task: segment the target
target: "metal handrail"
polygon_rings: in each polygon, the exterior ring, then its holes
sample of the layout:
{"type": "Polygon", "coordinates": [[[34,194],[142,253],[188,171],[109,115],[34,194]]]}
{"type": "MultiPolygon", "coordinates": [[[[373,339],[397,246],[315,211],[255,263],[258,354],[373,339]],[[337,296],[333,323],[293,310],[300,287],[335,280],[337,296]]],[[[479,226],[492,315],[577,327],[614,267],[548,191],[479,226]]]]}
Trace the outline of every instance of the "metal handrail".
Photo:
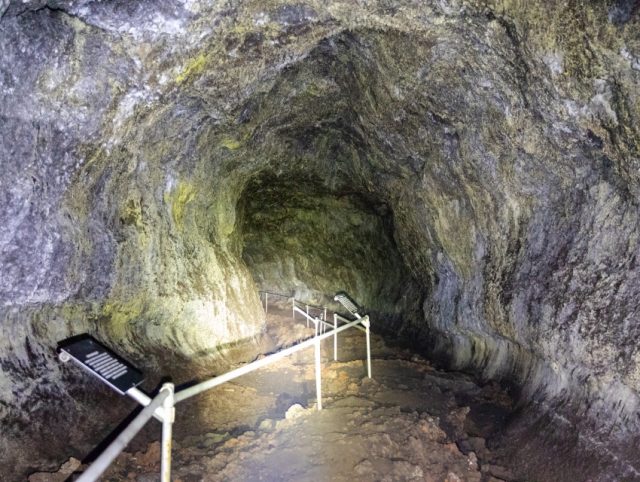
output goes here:
{"type": "Polygon", "coordinates": [[[320,320],[316,317],[311,316],[308,312],[304,311],[300,308],[299,307],[294,305],[293,310],[301,314],[305,317],[307,321],[310,321],[315,323],[323,320],[320,320]]]}
{"type": "MultiPolygon", "coordinates": [[[[154,415],[154,412],[163,405],[164,401],[173,393],[169,390],[163,388],[153,399],[101,454],[91,465],[77,480],[77,482],[94,482],[101,476],[117,456],[123,451],[126,446],[154,415]]],[[[164,478],[161,480],[170,480],[164,478]]]]}
{"type": "Polygon", "coordinates": [[[264,294],[264,306],[265,314],[268,314],[268,304],[269,298],[274,296],[282,299],[291,300],[293,308],[297,305],[304,306],[307,311],[307,316],[310,310],[317,310],[319,314],[322,313],[323,315],[323,320],[327,321],[326,320],[326,316],[327,308],[322,306],[308,304],[301,301],[295,299],[294,295],[286,295],[269,291],[263,290],[259,290],[260,295],[264,294]]]}
{"type": "MultiPolygon", "coordinates": [[[[175,394],[175,402],[178,403],[193,396],[255,370],[268,365],[291,354],[309,347],[324,339],[334,335],[333,331],[314,336],[300,343],[268,356],[221,375],[202,382],[191,387],[181,390],[175,394]]],[[[356,320],[335,330],[335,334],[345,330],[362,322],[362,320],[356,320]]]]}
{"type": "MultiPolygon", "coordinates": [[[[334,315],[339,321],[343,321],[344,322],[349,323],[354,320],[350,320],[336,313],[334,313],[334,315]]],[[[365,330],[367,329],[362,326],[355,326],[355,328],[364,332],[367,331],[365,330]]]]}
{"type": "Polygon", "coordinates": [[[294,316],[296,311],[302,314],[315,325],[315,335],[295,345],[226,373],[204,381],[174,393],[174,384],[165,383],[158,394],[152,399],[134,386],[125,393],[146,407],[141,412],[118,436],[79,478],[77,482],[95,482],[108,467],[151,418],[155,417],[162,421],[161,482],[170,482],[171,460],[172,426],[175,418],[175,404],[255,370],[271,364],[289,355],[314,345],[317,409],[322,410],[321,377],[321,361],[320,342],[330,336],[334,336],[334,360],[337,360],[337,334],[353,326],[366,332],[368,378],[371,378],[370,329],[369,317],[365,316],[352,321],[334,313],[333,329],[325,333],[318,332],[320,327],[331,326],[326,320],[326,308],[323,308],[324,318],[312,317],[308,314],[309,305],[305,305],[307,311],[302,310],[296,306],[296,299],[292,298],[294,316]],[[338,326],[338,320],[346,322],[346,325],[338,326]]]}
{"type": "MultiPolygon", "coordinates": [[[[309,320],[313,321],[309,314],[310,310],[317,310],[320,312],[323,321],[326,321],[327,313],[327,307],[319,307],[300,302],[294,298],[291,298],[292,302],[292,317],[295,321],[295,315],[296,311],[297,311],[305,315],[307,322],[307,329],[309,326],[309,320]],[[306,311],[304,313],[299,309],[297,305],[304,306],[306,311]]],[[[266,306],[266,300],[265,302],[265,308],[266,306]]]]}
{"type": "Polygon", "coordinates": [[[326,310],[326,307],[322,306],[314,305],[306,303],[301,302],[303,301],[295,300],[295,297],[293,301],[299,305],[304,305],[305,307],[307,306],[311,309],[322,311],[326,310]]]}
{"type": "Polygon", "coordinates": [[[264,294],[264,305],[265,315],[268,314],[268,304],[269,296],[273,296],[288,300],[295,300],[293,296],[286,295],[278,293],[276,293],[268,291],[260,290],[259,293],[260,298],[262,298],[261,294],[264,294]]]}

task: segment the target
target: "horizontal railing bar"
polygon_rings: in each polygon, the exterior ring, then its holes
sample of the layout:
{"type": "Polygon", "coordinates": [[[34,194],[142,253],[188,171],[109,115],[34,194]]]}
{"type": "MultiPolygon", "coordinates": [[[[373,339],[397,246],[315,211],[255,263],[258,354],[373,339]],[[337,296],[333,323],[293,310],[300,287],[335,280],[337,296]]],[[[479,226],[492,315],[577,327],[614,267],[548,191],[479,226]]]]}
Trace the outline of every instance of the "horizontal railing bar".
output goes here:
{"type": "Polygon", "coordinates": [[[357,320],[320,335],[315,336],[304,341],[298,344],[234,370],[195,385],[175,393],[174,398],[176,404],[186,399],[234,379],[246,374],[259,368],[266,366],[291,354],[306,348],[313,346],[317,339],[322,340],[361,323],[361,320],[357,320]]]}
{"type": "MultiPolygon", "coordinates": [[[[126,392],[126,396],[127,395],[139,403],[144,407],[148,406],[151,403],[152,399],[147,395],[136,387],[133,387],[126,392]]],[[[158,421],[163,422],[164,418],[164,412],[162,407],[158,407],[153,415],[158,421]]]]}
{"type": "Polygon", "coordinates": [[[337,318],[341,321],[348,322],[354,321],[355,320],[351,320],[337,313],[335,313],[337,318]]]}
{"type": "MultiPolygon", "coordinates": [[[[350,320],[336,313],[335,314],[338,320],[348,323],[352,322],[354,320],[350,320]]],[[[366,332],[366,328],[362,326],[356,326],[354,327],[364,332],[366,332]]]]}
{"type": "Polygon", "coordinates": [[[77,480],[77,482],[95,482],[113,461],[124,449],[127,445],[144,426],[153,415],[156,409],[160,407],[165,399],[171,392],[164,390],[159,393],[154,398],[118,436],[77,480]]]}
{"type": "MultiPolygon", "coordinates": [[[[239,368],[174,393],[174,384],[165,384],[153,399],[135,387],[130,389],[125,393],[145,407],[77,480],[79,482],[95,482],[153,416],[163,422],[162,443],[162,470],[161,479],[169,481],[170,475],[171,426],[174,420],[174,408],[175,404],[246,374],[271,364],[289,355],[312,346],[316,348],[316,389],[318,400],[318,409],[322,409],[320,374],[320,341],[334,336],[334,359],[337,359],[337,334],[352,327],[362,330],[366,333],[367,353],[367,375],[371,379],[370,328],[370,321],[368,316],[361,317],[355,312],[356,320],[350,320],[334,312],[334,325],[321,318],[309,316],[309,310],[318,310],[326,318],[327,308],[299,302],[295,297],[262,290],[258,292],[292,301],[293,310],[299,312],[316,325],[316,335],[302,342],[239,368]],[[318,328],[320,324],[333,329],[320,335],[318,328]],[[337,320],[348,323],[337,328],[337,320]],[[305,312],[295,305],[305,306],[305,312]]],[[[268,296],[265,296],[265,311],[268,296]]]]}
{"type": "Polygon", "coordinates": [[[316,318],[311,316],[304,311],[299,308],[300,307],[295,306],[294,309],[297,312],[301,314],[306,317],[309,321],[316,322],[316,318]]]}

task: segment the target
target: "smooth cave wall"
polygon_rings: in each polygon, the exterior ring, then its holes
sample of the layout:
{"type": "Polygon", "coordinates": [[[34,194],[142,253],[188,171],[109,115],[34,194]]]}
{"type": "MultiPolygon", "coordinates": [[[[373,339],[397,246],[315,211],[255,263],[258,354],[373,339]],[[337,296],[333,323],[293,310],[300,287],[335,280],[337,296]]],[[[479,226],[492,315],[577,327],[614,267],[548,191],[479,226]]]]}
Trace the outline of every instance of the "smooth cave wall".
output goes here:
{"type": "Polygon", "coordinates": [[[312,300],[341,285],[381,314],[378,329],[412,341],[450,367],[518,386],[520,405],[508,430],[528,443],[512,444],[512,455],[529,477],[550,481],[564,475],[595,480],[640,479],[638,393],[640,389],[639,252],[640,30],[637,5],[631,1],[563,2],[460,1],[408,2],[333,2],[240,1],[227,3],[151,1],[0,1],[0,200],[0,302],[0,401],[2,478],[58,465],[70,455],[83,456],[133,407],[70,366],[62,366],[55,357],[56,341],[88,331],[151,374],[148,389],[163,375],[187,381],[242,358],[242,349],[256,346],[264,329],[258,287],[296,291],[312,300]],[[352,241],[338,250],[329,241],[336,228],[352,241]],[[271,222],[295,228],[295,235],[285,237],[271,222]],[[349,259],[357,269],[343,269],[349,259]]]}

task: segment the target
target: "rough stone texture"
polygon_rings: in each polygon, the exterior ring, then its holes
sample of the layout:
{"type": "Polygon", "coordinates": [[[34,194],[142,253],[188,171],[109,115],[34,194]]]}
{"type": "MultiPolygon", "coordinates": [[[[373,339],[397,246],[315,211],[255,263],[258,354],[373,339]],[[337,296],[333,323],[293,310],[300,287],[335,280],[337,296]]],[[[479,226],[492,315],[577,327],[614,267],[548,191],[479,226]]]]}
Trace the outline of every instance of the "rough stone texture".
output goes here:
{"type": "Polygon", "coordinates": [[[258,285],[270,292],[291,293],[297,300],[305,300],[320,306],[332,306],[332,295],[339,291],[357,294],[357,302],[363,306],[363,313],[377,312],[392,320],[406,315],[409,310],[419,308],[420,288],[411,280],[393,239],[393,228],[388,206],[356,195],[352,192],[331,192],[317,180],[301,178],[287,179],[268,177],[249,182],[241,198],[239,210],[242,217],[243,248],[242,255],[258,285]]]}
{"type": "MultiPolygon", "coordinates": [[[[164,362],[173,356],[187,363],[197,355],[215,355],[226,345],[255,337],[262,329],[262,315],[250,270],[243,260],[244,232],[241,199],[249,183],[264,176],[315,179],[331,200],[346,192],[389,210],[378,223],[393,227],[392,237],[377,245],[361,241],[365,253],[388,243],[405,266],[392,273],[412,288],[404,322],[386,325],[452,365],[521,385],[523,403],[535,403],[543,414],[554,414],[558,438],[571,431],[607,461],[607,473],[592,469],[592,479],[640,478],[638,457],[640,368],[638,200],[640,193],[639,119],[640,37],[637,3],[629,0],[595,2],[437,1],[323,2],[249,1],[210,5],[203,1],[5,1],[0,2],[0,200],[0,298],[3,335],[0,339],[0,414],[4,425],[0,448],[9,457],[2,470],[34,468],[19,455],[29,446],[58,464],[67,457],[54,442],[43,452],[41,440],[24,421],[49,419],[50,430],[96,412],[68,369],[59,367],[54,357],[56,340],[88,330],[124,354],[166,373],[164,362]],[[44,400],[60,400],[47,409],[44,400]]],[[[386,268],[358,274],[364,282],[343,281],[367,300],[385,283],[374,277],[389,274],[386,268]]],[[[398,292],[381,289],[389,297],[377,308],[388,312],[398,292]]],[[[307,271],[301,284],[320,277],[307,271]]],[[[329,251],[320,258],[340,260],[329,251]]],[[[78,451],[82,442],[68,441],[78,451]]]]}

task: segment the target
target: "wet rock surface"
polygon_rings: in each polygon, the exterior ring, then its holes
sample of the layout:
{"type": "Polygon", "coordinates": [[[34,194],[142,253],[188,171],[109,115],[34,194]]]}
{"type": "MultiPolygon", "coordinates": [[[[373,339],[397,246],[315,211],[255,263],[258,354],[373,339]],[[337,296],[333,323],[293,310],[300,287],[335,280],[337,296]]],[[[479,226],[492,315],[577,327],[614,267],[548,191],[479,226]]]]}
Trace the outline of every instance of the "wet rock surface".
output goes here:
{"type": "MultiPolygon", "coordinates": [[[[0,234],[0,416],[3,426],[0,449],[7,459],[0,472],[7,477],[57,467],[71,455],[80,456],[103,437],[126,412],[99,384],[82,380],[54,358],[57,340],[88,331],[151,374],[148,389],[164,374],[178,379],[240,362],[259,344],[265,325],[255,286],[294,292],[317,304],[323,292],[340,285],[384,321],[379,330],[413,342],[415,348],[448,367],[518,386],[521,418],[513,433],[534,434],[543,430],[581,478],[638,480],[640,360],[640,289],[638,199],[640,192],[639,130],[640,33],[637,4],[626,0],[591,2],[432,1],[246,1],[230,2],[0,0],[0,234]],[[270,189],[251,189],[265,178],[279,197],[300,180],[311,181],[319,198],[305,205],[298,201],[308,187],[292,193],[289,213],[278,212],[278,202],[259,213],[270,189]],[[336,206],[349,249],[336,252],[329,210],[336,206]],[[95,439],[55,437],[75,423],[81,423],[95,439]],[[282,254],[282,235],[260,236],[258,227],[279,224],[288,230],[282,254]],[[346,257],[359,261],[341,270],[346,257]]],[[[505,447],[505,452],[544,467],[543,450],[534,444],[505,447]]]]}

